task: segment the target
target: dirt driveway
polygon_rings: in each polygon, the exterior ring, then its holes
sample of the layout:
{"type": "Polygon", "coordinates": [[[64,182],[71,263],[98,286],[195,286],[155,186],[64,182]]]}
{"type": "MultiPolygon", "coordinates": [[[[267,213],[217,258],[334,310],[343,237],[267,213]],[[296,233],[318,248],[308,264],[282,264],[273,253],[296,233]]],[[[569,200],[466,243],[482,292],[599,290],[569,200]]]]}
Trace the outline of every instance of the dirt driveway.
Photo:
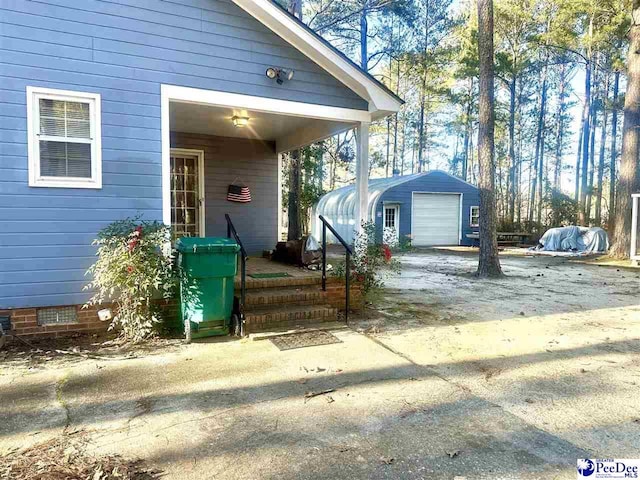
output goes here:
{"type": "Polygon", "coordinates": [[[165,351],[133,357],[91,357],[69,362],[55,360],[29,369],[0,363],[0,404],[4,412],[0,424],[0,452],[78,430],[89,432],[92,452],[142,457],[174,479],[574,479],[576,458],[591,457],[640,458],[640,303],[638,274],[541,258],[502,257],[508,279],[484,282],[471,277],[476,259],[473,255],[428,251],[403,256],[403,275],[390,279],[384,311],[333,333],[340,343],[280,352],[270,341],[219,341],[172,347],[165,351]]]}
{"type": "Polygon", "coordinates": [[[562,258],[544,257],[500,256],[506,278],[498,280],[478,280],[472,276],[478,263],[476,254],[429,250],[401,257],[404,268],[401,276],[389,280],[381,316],[366,325],[379,342],[416,364],[428,366],[443,377],[539,428],[599,456],[637,458],[640,454],[640,270],[628,270],[582,264],[562,258]]]}

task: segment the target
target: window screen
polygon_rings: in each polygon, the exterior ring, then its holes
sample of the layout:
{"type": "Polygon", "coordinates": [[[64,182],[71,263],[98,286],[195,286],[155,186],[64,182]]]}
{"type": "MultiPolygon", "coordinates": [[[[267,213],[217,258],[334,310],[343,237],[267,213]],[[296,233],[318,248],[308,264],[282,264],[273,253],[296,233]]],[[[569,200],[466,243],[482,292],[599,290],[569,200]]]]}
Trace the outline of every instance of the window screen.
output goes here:
{"type": "Polygon", "coordinates": [[[77,314],[76,307],[72,306],[67,307],[40,308],[37,312],[37,319],[38,325],[64,324],[77,323],[77,314]]]}
{"type": "Polygon", "coordinates": [[[39,98],[40,150],[40,176],[47,177],[68,177],[91,178],[91,116],[89,103],[65,101],[46,98],[39,98]]]}

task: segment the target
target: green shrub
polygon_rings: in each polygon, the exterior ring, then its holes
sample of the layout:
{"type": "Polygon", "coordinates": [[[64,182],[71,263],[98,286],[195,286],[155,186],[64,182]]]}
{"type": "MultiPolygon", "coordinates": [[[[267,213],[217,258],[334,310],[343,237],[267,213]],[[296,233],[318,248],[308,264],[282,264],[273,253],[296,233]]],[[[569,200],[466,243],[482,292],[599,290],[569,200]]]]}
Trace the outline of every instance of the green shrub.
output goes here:
{"type": "MultiPolygon", "coordinates": [[[[398,260],[393,258],[392,249],[386,244],[376,241],[375,226],[374,222],[363,222],[361,231],[356,234],[353,247],[353,255],[351,259],[350,279],[361,284],[366,298],[370,301],[384,286],[384,274],[389,273],[399,273],[401,264],[398,260]]],[[[345,263],[340,263],[334,271],[334,276],[345,277],[345,263]]]]}
{"type": "Polygon", "coordinates": [[[137,342],[146,338],[153,332],[154,325],[162,320],[160,309],[154,300],[163,298],[168,299],[174,295],[177,282],[172,257],[168,251],[170,243],[170,227],[158,222],[140,222],[138,217],[115,222],[100,231],[93,245],[98,245],[97,260],[86,272],[94,277],[84,290],[94,290],[94,295],[85,306],[102,304],[106,302],[115,302],[116,308],[110,329],[119,329],[126,340],[137,342]]]}

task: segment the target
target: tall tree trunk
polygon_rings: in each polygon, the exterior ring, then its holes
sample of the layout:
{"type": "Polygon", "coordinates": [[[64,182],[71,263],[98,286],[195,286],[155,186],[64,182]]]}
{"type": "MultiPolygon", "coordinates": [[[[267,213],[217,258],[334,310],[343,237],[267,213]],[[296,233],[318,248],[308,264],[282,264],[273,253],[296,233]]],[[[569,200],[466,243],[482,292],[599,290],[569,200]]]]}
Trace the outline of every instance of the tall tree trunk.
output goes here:
{"type": "Polygon", "coordinates": [[[640,151],[640,0],[633,0],[632,23],[629,32],[630,43],[627,58],[627,88],[625,97],[622,146],[620,169],[620,176],[616,198],[616,207],[613,243],[609,254],[616,258],[628,258],[630,251],[631,225],[631,194],[640,191],[640,178],[638,158],[640,151]]]}
{"type": "Polygon", "coordinates": [[[397,111],[394,115],[394,121],[393,146],[392,169],[394,175],[398,168],[398,129],[398,114],[397,111]]]}
{"type": "MultiPolygon", "coordinates": [[[[588,215],[586,209],[586,205],[588,185],[589,150],[591,129],[590,120],[592,115],[591,94],[592,72],[592,56],[590,51],[585,69],[585,102],[583,126],[582,147],[581,184],[579,202],[579,223],[585,225],[588,219],[588,215]]],[[[592,37],[593,33],[593,15],[590,20],[589,31],[589,36],[592,37]]]]}
{"type": "MultiPolygon", "coordinates": [[[[522,129],[521,126],[518,130],[518,144],[516,156],[517,162],[517,189],[516,187],[517,203],[516,208],[517,212],[516,215],[518,227],[521,229],[522,219],[522,202],[523,198],[521,189],[522,181],[522,158],[523,140],[522,129]]],[[[523,80],[520,76],[518,83],[518,92],[517,111],[518,125],[521,125],[522,113],[522,108],[523,80]]]]}
{"type": "Polygon", "coordinates": [[[401,165],[400,169],[401,171],[401,175],[404,175],[405,167],[405,156],[406,138],[407,134],[406,133],[406,122],[403,116],[402,127],[402,142],[400,152],[400,159],[401,165]]]}
{"type": "Polygon", "coordinates": [[[387,116],[387,127],[386,144],[386,148],[385,171],[385,177],[389,178],[390,156],[391,124],[391,116],[387,116]]]}
{"type": "MultiPolygon", "coordinates": [[[[559,192],[561,188],[561,183],[562,161],[564,142],[564,130],[566,102],[565,101],[566,79],[566,64],[562,64],[560,68],[559,88],[558,97],[556,117],[556,138],[555,159],[554,172],[553,189],[559,192]]],[[[553,224],[558,224],[557,219],[555,219],[553,224]]]]}
{"type": "Polygon", "coordinates": [[[471,127],[471,113],[472,109],[473,89],[473,85],[474,81],[472,76],[469,80],[470,83],[469,88],[469,94],[465,118],[464,145],[464,154],[462,168],[462,178],[466,181],[468,177],[468,164],[470,147],[471,127]]]}
{"type": "MultiPolygon", "coordinates": [[[[510,96],[509,109],[509,126],[508,130],[509,136],[508,159],[509,171],[508,182],[509,186],[508,195],[508,220],[511,227],[514,223],[515,211],[516,181],[515,183],[516,171],[515,144],[515,124],[516,102],[516,78],[515,73],[509,83],[509,92],[510,96]]],[[[515,54],[514,56],[514,65],[515,63],[515,54]]]]}
{"type": "Polygon", "coordinates": [[[302,236],[301,227],[300,196],[301,191],[300,166],[300,150],[295,150],[290,153],[290,167],[289,171],[290,177],[289,182],[288,205],[288,240],[297,240],[302,236]]]}
{"type": "Polygon", "coordinates": [[[547,67],[545,62],[542,73],[542,86],[540,96],[540,106],[538,114],[535,151],[530,194],[529,217],[529,223],[531,228],[533,228],[534,215],[535,211],[538,180],[541,175],[542,170],[541,166],[542,155],[541,153],[544,147],[543,142],[543,134],[547,92],[547,67]]]}
{"type": "MultiPolygon", "coordinates": [[[[398,168],[398,111],[394,115],[394,130],[393,137],[394,139],[393,144],[393,154],[392,171],[395,173],[398,168]]],[[[401,75],[400,61],[396,59],[396,91],[399,92],[400,90],[400,73],[401,75]]],[[[393,33],[393,22],[392,24],[392,35],[393,33]]],[[[391,70],[391,60],[390,62],[390,72],[391,70]]]]}
{"type": "Polygon", "coordinates": [[[317,174],[316,172],[318,190],[323,192],[324,174],[324,161],[326,149],[326,145],[324,140],[319,142],[317,152],[317,174]]]}
{"type": "Polygon", "coordinates": [[[607,73],[603,72],[605,76],[604,93],[602,96],[603,101],[602,102],[603,107],[599,158],[598,166],[597,185],[594,194],[596,195],[595,204],[595,226],[602,227],[601,222],[603,187],[604,170],[605,160],[605,150],[608,114],[606,103],[608,101],[609,89],[609,76],[607,73]]]}
{"type": "Polygon", "coordinates": [[[611,145],[610,149],[609,194],[608,230],[612,233],[613,221],[616,209],[615,202],[615,195],[617,152],[617,137],[618,117],[619,85],[620,71],[615,71],[614,76],[613,98],[612,117],[611,145]]]}
{"type": "MultiPolygon", "coordinates": [[[[301,227],[301,218],[302,218],[300,206],[301,180],[301,171],[300,150],[290,151],[290,162],[289,175],[290,175],[288,199],[288,234],[287,236],[289,240],[300,238],[302,236],[301,227]]],[[[290,0],[288,10],[292,14],[302,21],[302,0],[290,0]]]]}
{"type": "Polygon", "coordinates": [[[579,203],[580,197],[580,185],[581,171],[582,151],[584,131],[584,118],[581,122],[581,126],[579,132],[578,147],[576,160],[575,171],[575,189],[574,200],[579,203]]]}
{"type": "Polygon", "coordinates": [[[540,146],[538,176],[537,184],[538,188],[537,198],[538,200],[536,223],[539,229],[543,228],[542,219],[542,214],[544,203],[544,186],[545,180],[549,175],[545,175],[546,169],[544,160],[545,150],[546,128],[544,116],[543,121],[542,132],[540,142],[540,146]]]}
{"type": "Polygon", "coordinates": [[[368,72],[368,30],[367,9],[363,8],[361,13],[360,20],[360,46],[361,64],[361,68],[366,72],[368,72]]]}
{"type": "Polygon", "coordinates": [[[427,76],[427,57],[429,33],[429,0],[425,0],[424,40],[423,60],[422,58],[423,66],[421,92],[420,96],[421,100],[420,105],[419,133],[418,146],[418,172],[423,172],[423,159],[425,144],[425,122],[426,98],[427,76]]]}
{"type": "Polygon", "coordinates": [[[498,251],[496,231],[497,226],[495,194],[494,131],[494,54],[493,31],[493,0],[477,0],[478,16],[479,89],[479,118],[478,141],[479,185],[480,195],[480,224],[479,239],[480,249],[477,276],[482,277],[494,277],[503,276],[498,255],[498,251]]]}
{"type": "Polygon", "coordinates": [[[592,106],[592,112],[591,127],[589,145],[589,170],[587,188],[587,194],[584,212],[585,214],[583,226],[591,223],[591,212],[594,183],[595,161],[595,139],[597,120],[598,113],[596,108],[592,106]]]}

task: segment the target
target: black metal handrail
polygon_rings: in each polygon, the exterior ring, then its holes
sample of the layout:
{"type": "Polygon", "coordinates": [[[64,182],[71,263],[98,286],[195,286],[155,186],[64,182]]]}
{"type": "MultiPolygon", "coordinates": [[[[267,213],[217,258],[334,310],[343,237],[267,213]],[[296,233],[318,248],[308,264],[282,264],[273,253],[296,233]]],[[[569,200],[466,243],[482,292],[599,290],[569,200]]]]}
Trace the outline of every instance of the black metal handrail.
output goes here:
{"type": "Polygon", "coordinates": [[[345,249],[345,322],[348,322],[348,317],[350,305],[350,266],[351,256],[353,253],[352,249],[324,217],[320,214],[319,218],[322,223],[322,287],[323,291],[326,291],[326,231],[329,230],[342,245],[345,249]]]}
{"type": "Polygon", "coordinates": [[[227,223],[227,238],[231,238],[232,236],[239,246],[241,255],[241,287],[239,307],[240,320],[242,332],[244,332],[244,317],[243,313],[246,294],[246,264],[248,257],[245,249],[241,240],[229,215],[230,214],[225,214],[225,218],[227,223]]]}

